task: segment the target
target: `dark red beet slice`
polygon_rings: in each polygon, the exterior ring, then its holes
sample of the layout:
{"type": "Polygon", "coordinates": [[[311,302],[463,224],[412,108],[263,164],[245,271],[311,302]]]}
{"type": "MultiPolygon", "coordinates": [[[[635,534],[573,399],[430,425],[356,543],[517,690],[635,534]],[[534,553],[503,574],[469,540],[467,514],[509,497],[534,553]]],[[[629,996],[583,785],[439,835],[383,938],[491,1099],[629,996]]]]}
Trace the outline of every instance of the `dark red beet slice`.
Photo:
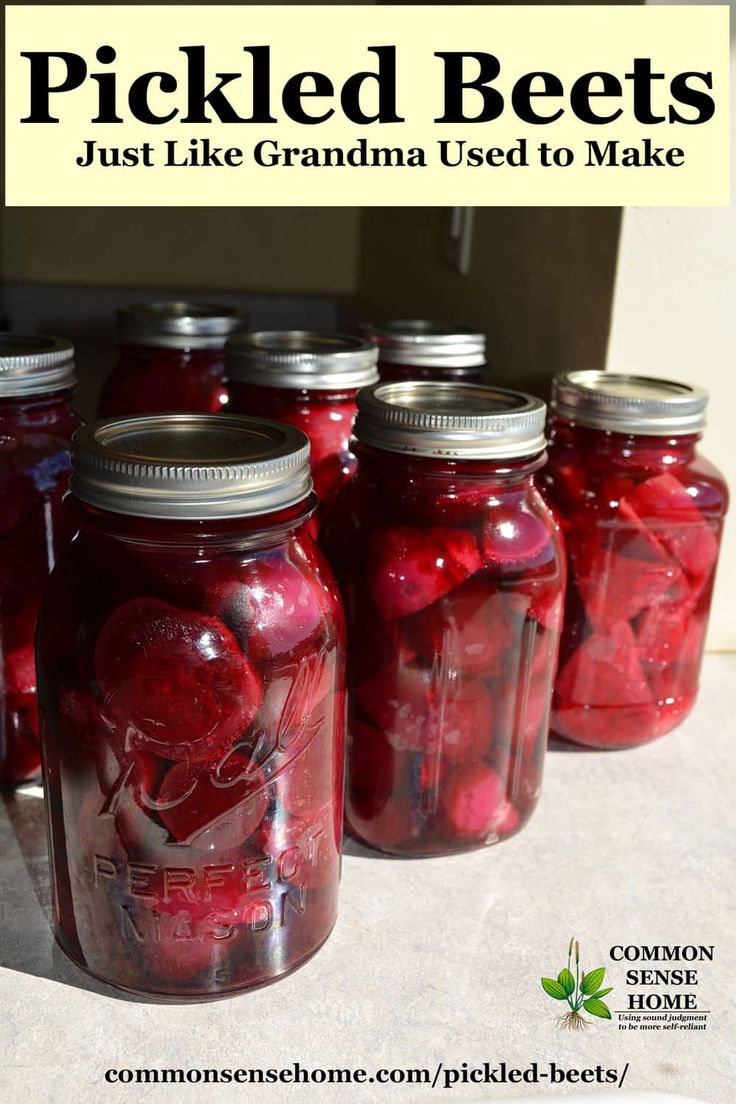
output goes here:
{"type": "Polygon", "coordinates": [[[348,725],[348,771],[347,775],[348,805],[354,816],[369,822],[375,819],[386,805],[393,791],[395,753],[382,731],[355,718],[350,718],[348,725]]]}
{"type": "Polygon", "coordinates": [[[359,702],[375,724],[383,730],[391,746],[400,751],[412,750],[454,758],[475,757],[479,748],[490,747],[492,723],[492,703],[485,684],[475,680],[453,680],[431,669],[406,666],[398,670],[386,668],[381,674],[364,682],[355,692],[359,702]]]}
{"type": "Polygon", "coordinates": [[[499,505],[488,511],[483,531],[482,547],[485,564],[495,571],[502,573],[529,570],[553,559],[554,553],[550,536],[551,520],[547,524],[521,504],[507,506],[499,505]]]}
{"type": "Polygon", "coordinates": [[[174,765],[166,774],[152,803],[158,816],[176,841],[219,854],[244,845],[253,835],[263,819],[268,803],[267,787],[264,778],[248,757],[233,751],[216,767],[204,767],[182,762],[174,765]]]}
{"type": "Polygon", "coordinates": [[[708,576],[714,567],[718,556],[718,542],[682,483],[668,472],[639,484],[626,498],[626,503],[643,522],[652,529],[659,541],[691,577],[702,580],[708,576]]]}
{"type": "Polygon", "coordinates": [[[259,662],[266,662],[305,646],[324,626],[325,612],[316,586],[299,566],[282,557],[270,559],[261,558],[243,566],[240,599],[243,604],[243,633],[249,655],[259,662]]]}
{"type": "Polygon", "coordinates": [[[96,675],[103,692],[103,711],[127,732],[128,744],[143,747],[163,757],[175,760],[211,760],[227,751],[252,722],[262,696],[262,681],[257,671],[241,652],[233,635],[218,618],[181,610],[151,597],[132,600],[115,610],[101,630],[95,650],[96,675]]]}
{"type": "Polygon", "coordinates": [[[36,693],[36,670],[33,643],[24,647],[8,652],[5,657],[5,693],[10,701],[20,696],[36,693]]]}
{"type": "Polygon", "coordinates": [[[481,842],[490,842],[495,838],[501,838],[511,833],[518,824],[518,815],[513,805],[507,798],[505,786],[501,779],[491,768],[481,764],[460,766],[448,780],[445,801],[451,823],[455,832],[463,838],[474,838],[481,842]]]}
{"type": "Polygon", "coordinates": [[[559,702],[592,706],[645,705],[651,703],[652,697],[636,651],[636,641],[630,625],[624,620],[613,623],[607,632],[595,632],[587,638],[563,667],[558,677],[556,691],[559,702]]]}
{"type": "Polygon", "coordinates": [[[478,570],[481,560],[477,542],[473,534],[466,530],[446,527],[419,528],[404,526],[378,532],[372,537],[369,558],[369,587],[374,602],[383,616],[389,618],[399,618],[422,609],[443,596],[478,570]]]}
{"type": "Polygon", "coordinates": [[[492,677],[500,672],[505,654],[513,647],[517,632],[513,611],[509,607],[511,596],[499,590],[487,579],[477,578],[469,581],[418,613],[403,621],[404,636],[423,658],[437,663],[442,670],[492,677]]]}

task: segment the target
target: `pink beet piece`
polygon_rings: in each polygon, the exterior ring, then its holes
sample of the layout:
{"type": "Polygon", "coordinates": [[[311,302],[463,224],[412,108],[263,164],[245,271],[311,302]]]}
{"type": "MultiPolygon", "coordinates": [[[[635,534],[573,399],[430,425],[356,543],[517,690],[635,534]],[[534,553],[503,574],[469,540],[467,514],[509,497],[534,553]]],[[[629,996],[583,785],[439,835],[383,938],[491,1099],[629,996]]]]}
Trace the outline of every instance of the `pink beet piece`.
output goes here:
{"type": "Polygon", "coordinates": [[[671,474],[666,473],[644,481],[623,500],[641,520],[654,531],[659,541],[691,577],[702,580],[709,575],[715,565],[718,554],[718,542],[684,485],[671,474]]]}
{"type": "Polygon", "coordinates": [[[225,753],[252,722],[262,697],[262,677],[240,650],[234,636],[218,618],[178,609],[157,599],[137,598],[117,608],[101,629],[95,651],[95,670],[103,695],[103,713],[126,733],[127,741],[171,760],[211,760],[225,753]]]}
{"type": "Polygon", "coordinates": [[[425,529],[408,526],[402,526],[378,532],[371,538],[368,575],[369,588],[375,605],[384,617],[396,618],[417,612],[442,597],[477,571],[482,561],[475,536],[465,529],[438,526],[425,529]]]}
{"type": "Polygon", "coordinates": [[[644,668],[665,666],[677,660],[687,632],[691,611],[686,603],[662,601],[651,607],[642,614],[636,629],[637,653],[644,668]]]}
{"type": "Polygon", "coordinates": [[[9,652],[5,657],[5,691],[9,700],[25,695],[36,694],[36,674],[34,650],[33,643],[9,652]]]}
{"type": "Polygon", "coordinates": [[[561,670],[557,680],[556,693],[560,702],[594,706],[644,705],[651,703],[652,696],[637,654],[635,637],[629,623],[621,620],[611,625],[607,632],[594,632],[581,645],[561,670]]]}
{"type": "Polygon", "coordinates": [[[492,702],[485,684],[476,680],[448,680],[432,669],[407,666],[397,669],[386,668],[379,675],[367,680],[356,689],[356,696],[369,717],[384,733],[389,743],[398,751],[412,750],[432,754],[439,753],[449,758],[474,758],[490,746],[492,725],[492,702]]]}
{"type": "Polygon", "coordinates": [[[439,600],[403,621],[404,637],[424,659],[436,663],[444,670],[491,677],[500,673],[505,655],[513,648],[518,635],[518,618],[511,607],[512,596],[498,589],[487,579],[474,577],[439,600]]]}
{"type": "Polygon", "coordinates": [[[620,517],[616,526],[602,533],[596,529],[579,540],[571,539],[568,546],[571,574],[586,608],[588,618],[595,629],[605,630],[620,620],[631,620],[644,609],[653,605],[682,579],[682,572],[658,541],[649,534],[638,519],[629,514],[627,526],[620,517]]]}
{"type": "Polygon", "coordinates": [[[471,764],[457,769],[447,783],[446,802],[449,818],[457,834],[465,838],[477,838],[484,841],[490,838],[508,835],[518,824],[518,815],[513,805],[508,799],[503,781],[491,768],[481,764],[471,764]]]}

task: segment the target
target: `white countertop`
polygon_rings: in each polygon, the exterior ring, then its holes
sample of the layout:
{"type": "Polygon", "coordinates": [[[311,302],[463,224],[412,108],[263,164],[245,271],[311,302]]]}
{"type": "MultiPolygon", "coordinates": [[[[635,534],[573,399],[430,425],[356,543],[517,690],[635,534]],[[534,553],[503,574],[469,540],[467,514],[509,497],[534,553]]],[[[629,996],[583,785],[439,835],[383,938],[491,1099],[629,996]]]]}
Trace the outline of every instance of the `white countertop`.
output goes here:
{"type": "Polygon", "coordinates": [[[109,990],[79,972],[52,943],[47,917],[48,883],[41,799],[27,794],[2,794],[0,815],[0,1086],[5,1098],[34,1102],[133,1100],[278,1102],[290,1097],[303,1102],[492,1101],[531,1095],[529,1086],[460,1084],[450,1091],[425,1085],[187,1085],[127,1086],[105,1084],[106,1068],[176,1068],[365,1067],[369,1072],[382,1068],[477,1065],[542,1066],[629,1068],[624,1088],[683,1094],[713,1104],[736,1102],[736,895],[734,762],[736,758],[736,656],[710,655],[706,661],[700,699],[693,714],[678,730],[653,745],[625,753],[550,752],[540,806],[524,832],[497,847],[458,858],[404,861],[385,859],[347,843],[339,922],[329,942],[305,967],[275,985],[225,1001],[185,1006],[140,1001],[109,990]],[[714,944],[715,960],[700,972],[699,1005],[711,1011],[706,1031],[644,1031],[602,1020],[580,1035],[561,1032],[555,1024],[556,1004],[541,991],[538,977],[559,971],[572,934],[580,940],[583,965],[609,967],[612,1009],[623,1008],[625,966],[610,964],[612,944],[714,944]]]}

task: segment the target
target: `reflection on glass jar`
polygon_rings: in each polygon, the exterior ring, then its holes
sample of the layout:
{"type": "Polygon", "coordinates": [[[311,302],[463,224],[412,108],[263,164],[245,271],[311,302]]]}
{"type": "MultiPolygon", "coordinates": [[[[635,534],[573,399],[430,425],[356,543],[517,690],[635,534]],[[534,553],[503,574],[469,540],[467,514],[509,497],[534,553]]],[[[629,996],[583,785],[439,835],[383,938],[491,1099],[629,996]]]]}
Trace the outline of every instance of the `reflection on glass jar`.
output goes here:
{"type": "Polygon", "coordinates": [[[553,715],[553,731],[562,737],[591,747],[614,748],[641,744],[668,732],[686,717],[695,702],[727,494],[722,475],[697,452],[708,397],[701,389],[668,381],[584,370],[557,377],[554,385],[550,431],[550,463],[541,475],[542,489],[561,517],[569,560],[565,621],[553,715]]]}
{"type": "MultiPolygon", "coordinates": [[[[300,331],[285,331],[238,335],[227,344],[227,366],[233,409],[242,413],[276,419],[296,426],[308,435],[311,445],[310,463],[316,491],[320,504],[317,518],[321,518],[337,490],[354,471],[355,462],[350,443],[356,411],[356,393],[359,388],[377,381],[376,351],[370,344],[348,336],[300,331]]],[[[316,533],[316,523],[313,518],[312,530],[316,533]]]]}
{"type": "Polygon", "coordinates": [[[329,567],[303,528],[313,506],[306,437],[290,427],[234,415],[143,417],[102,423],[75,436],[71,508],[80,532],[52,575],[39,626],[39,674],[57,936],[64,950],[81,966],[114,985],[181,998],[216,996],[272,980],[298,966],[325,941],[336,919],[342,811],[344,721],[343,616],[329,567]]]}
{"type": "Polygon", "coordinates": [[[537,804],[547,741],[549,705],[557,655],[564,582],[563,557],[557,528],[534,485],[534,474],[544,462],[544,403],[525,395],[477,386],[421,382],[377,385],[358,395],[358,472],[339,495],[324,524],[321,539],[345,599],[349,636],[348,677],[349,690],[347,824],[356,837],[379,849],[400,854],[425,855],[462,851],[504,839],[523,825],[537,804]]]}
{"type": "Polygon", "coordinates": [[[34,642],[38,608],[46,581],[58,552],[73,535],[61,508],[70,466],[70,438],[78,423],[71,406],[74,377],[73,348],[65,339],[8,333],[0,335],[0,783],[20,783],[36,777],[40,771],[34,642]]]}

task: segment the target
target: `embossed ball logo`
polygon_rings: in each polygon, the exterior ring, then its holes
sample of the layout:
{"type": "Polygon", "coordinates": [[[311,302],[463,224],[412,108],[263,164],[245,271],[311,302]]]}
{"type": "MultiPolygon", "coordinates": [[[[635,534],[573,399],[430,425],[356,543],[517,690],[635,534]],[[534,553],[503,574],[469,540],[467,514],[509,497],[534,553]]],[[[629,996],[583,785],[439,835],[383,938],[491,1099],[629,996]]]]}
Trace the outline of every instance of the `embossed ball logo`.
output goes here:
{"type": "Polygon", "coordinates": [[[567,1002],[570,1009],[558,1017],[557,1024],[562,1029],[579,1031],[586,1029],[594,1022],[581,1014],[581,1009],[598,1019],[611,1020],[611,1011],[602,998],[612,991],[612,987],[602,988],[606,970],[602,967],[586,972],[580,970],[580,951],[579,942],[572,937],[569,944],[567,966],[560,971],[556,979],[547,977],[540,978],[541,985],[545,993],[554,1000],[567,1002]],[[574,955],[575,974],[572,971],[573,949],[574,955]]]}

